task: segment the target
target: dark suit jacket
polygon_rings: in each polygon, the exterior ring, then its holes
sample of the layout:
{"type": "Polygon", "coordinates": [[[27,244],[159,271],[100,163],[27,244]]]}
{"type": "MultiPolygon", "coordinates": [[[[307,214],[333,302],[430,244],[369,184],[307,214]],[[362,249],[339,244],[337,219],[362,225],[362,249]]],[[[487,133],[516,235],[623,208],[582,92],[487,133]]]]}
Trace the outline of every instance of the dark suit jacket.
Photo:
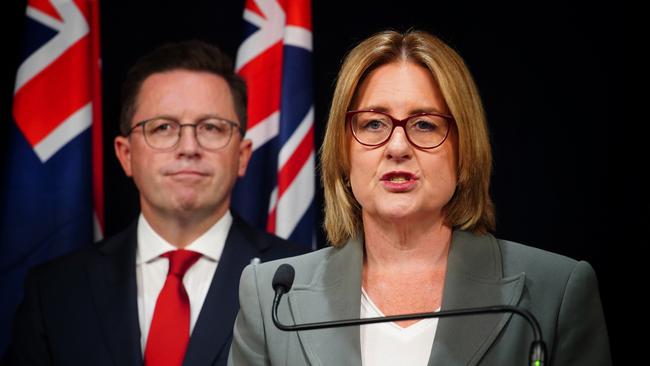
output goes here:
{"type": "MultiPolygon", "coordinates": [[[[529,310],[539,321],[544,339],[548,347],[547,366],[611,366],[608,338],[594,271],[589,264],[527,246],[496,239],[492,235],[479,236],[455,230],[450,248],[442,302],[442,310],[498,305],[515,305],[529,310]]],[[[351,327],[295,332],[280,331],[272,324],[271,310],[274,294],[271,283],[274,272],[281,263],[290,263],[295,269],[295,278],[292,289],[280,303],[277,317],[286,324],[291,324],[356,318],[360,317],[361,281],[363,242],[351,240],[342,248],[328,248],[294,258],[247,266],[242,275],[240,293],[241,310],[236,320],[229,364],[234,366],[273,365],[346,365],[361,366],[360,336],[359,327],[351,327]]],[[[497,366],[526,365],[533,334],[531,328],[522,317],[507,313],[445,318],[439,320],[429,361],[429,366],[492,365],[497,366]]]]}
{"type": "MultiPolygon", "coordinates": [[[[118,235],[69,255],[40,266],[31,271],[26,280],[24,301],[19,308],[14,322],[13,337],[3,362],[9,365],[65,365],[122,366],[143,364],[138,317],[135,256],[137,241],[137,222],[118,235]]],[[[249,226],[241,219],[233,215],[233,223],[229,232],[222,255],[189,342],[184,365],[225,365],[232,336],[232,328],[239,306],[237,294],[241,270],[256,257],[263,261],[301,254],[307,252],[281,239],[261,232],[249,226]]]]}

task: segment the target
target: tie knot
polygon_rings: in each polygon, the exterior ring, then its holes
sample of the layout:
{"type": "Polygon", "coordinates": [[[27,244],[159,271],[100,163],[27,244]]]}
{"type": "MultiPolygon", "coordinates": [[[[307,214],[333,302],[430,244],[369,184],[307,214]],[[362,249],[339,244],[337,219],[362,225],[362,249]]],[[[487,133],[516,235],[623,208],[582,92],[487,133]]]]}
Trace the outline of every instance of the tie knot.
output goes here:
{"type": "Polygon", "coordinates": [[[164,253],[162,256],[169,259],[169,270],[168,274],[173,274],[181,278],[182,278],[188,269],[201,257],[200,253],[188,250],[179,249],[179,250],[172,251],[164,253]]]}

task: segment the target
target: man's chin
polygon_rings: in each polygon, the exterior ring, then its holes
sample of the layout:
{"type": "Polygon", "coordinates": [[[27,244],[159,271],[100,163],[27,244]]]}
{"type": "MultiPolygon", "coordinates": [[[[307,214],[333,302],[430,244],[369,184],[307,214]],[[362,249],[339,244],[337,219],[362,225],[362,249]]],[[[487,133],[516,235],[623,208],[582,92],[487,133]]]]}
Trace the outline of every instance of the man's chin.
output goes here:
{"type": "Polygon", "coordinates": [[[177,201],[176,208],[175,210],[180,214],[187,213],[195,213],[198,211],[202,211],[202,210],[201,206],[197,200],[196,200],[184,199],[186,200],[181,200],[177,201]]]}
{"type": "Polygon", "coordinates": [[[216,205],[212,202],[204,202],[200,200],[196,199],[180,199],[175,202],[174,209],[175,214],[180,216],[189,218],[193,217],[195,218],[198,216],[209,216],[214,214],[218,209],[218,205],[216,205]]]}
{"type": "Polygon", "coordinates": [[[196,193],[189,190],[185,192],[179,192],[178,190],[168,197],[167,200],[164,204],[166,207],[167,214],[171,214],[173,215],[190,213],[199,209],[201,205],[200,199],[196,193]]]}

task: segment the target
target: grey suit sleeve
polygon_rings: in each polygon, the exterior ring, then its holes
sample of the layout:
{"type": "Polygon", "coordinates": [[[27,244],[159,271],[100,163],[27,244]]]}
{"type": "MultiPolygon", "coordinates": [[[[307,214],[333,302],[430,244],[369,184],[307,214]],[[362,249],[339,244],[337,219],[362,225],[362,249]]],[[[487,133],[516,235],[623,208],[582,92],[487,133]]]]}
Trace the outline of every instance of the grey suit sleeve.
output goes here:
{"type": "Polygon", "coordinates": [[[244,270],[241,276],[239,294],[240,309],[235,322],[233,333],[233,339],[228,360],[228,365],[233,366],[244,365],[248,366],[261,365],[271,365],[267,355],[265,341],[265,331],[255,269],[255,265],[248,265],[244,270]]]}
{"type": "Polygon", "coordinates": [[[612,364],[605,320],[600,299],[596,277],[594,270],[587,262],[582,261],[577,264],[567,282],[558,318],[557,331],[553,357],[551,364],[555,366],[599,365],[608,366],[612,364]]]}

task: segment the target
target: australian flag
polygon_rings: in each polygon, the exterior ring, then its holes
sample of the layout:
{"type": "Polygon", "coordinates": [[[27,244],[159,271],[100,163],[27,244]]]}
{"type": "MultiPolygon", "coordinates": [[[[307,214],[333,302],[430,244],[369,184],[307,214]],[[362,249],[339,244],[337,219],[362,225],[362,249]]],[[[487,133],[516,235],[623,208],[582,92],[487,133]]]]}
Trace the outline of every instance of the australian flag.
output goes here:
{"type": "Polygon", "coordinates": [[[247,0],[244,12],[245,38],[239,49],[236,64],[237,72],[246,80],[248,89],[248,126],[247,137],[253,141],[253,155],[245,177],[238,182],[233,197],[233,208],[250,222],[279,236],[313,248],[315,244],[314,200],[315,188],[314,115],[312,92],[312,29],[310,0],[247,0]]]}
{"type": "Polygon", "coordinates": [[[99,32],[99,5],[97,0],[29,0],[26,9],[26,22],[20,66],[17,71],[14,92],[12,120],[8,129],[10,134],[1,176],[3,189],[0,193],[0,353],[4,351],[8,342],[12,317],[22,297],[22,286],[27,270],[34,265],[65,253],[101,237],[103,220],[102,154],[99,32]]]}

